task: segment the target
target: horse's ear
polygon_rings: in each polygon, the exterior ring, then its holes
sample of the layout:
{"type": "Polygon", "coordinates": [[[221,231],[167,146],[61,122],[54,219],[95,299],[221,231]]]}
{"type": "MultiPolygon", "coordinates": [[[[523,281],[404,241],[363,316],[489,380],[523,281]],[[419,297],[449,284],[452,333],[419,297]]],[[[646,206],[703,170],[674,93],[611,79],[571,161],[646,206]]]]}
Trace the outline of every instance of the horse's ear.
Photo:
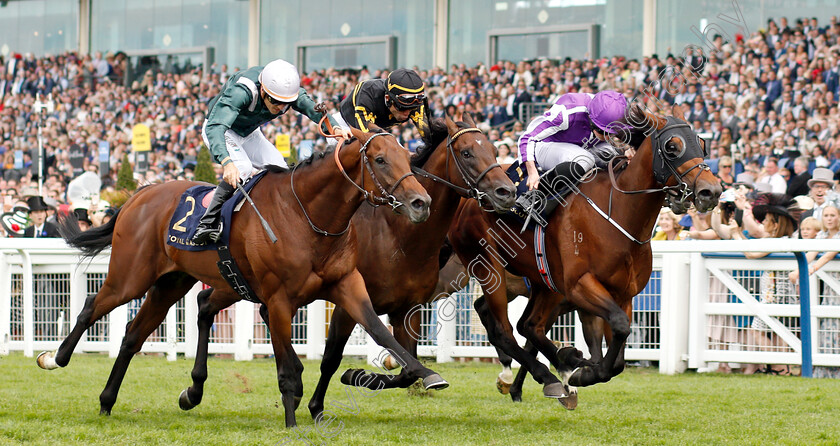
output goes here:
{"type": "Polygon", "coordinates": [[[652,112],[648,110],[645,110],[644,113],[647,122],[651,124],[655,129],[659,130],[663,128],[667,125],[667,120],[662,116],[658,114],[652,112]]]}
{"type": "Polygon", "coordinates": [[[350,127],[351,134],[357,139],[362,140],[365,136],[365,132],[362,131],[353,127],[350,127]]]}
{"type": "Polygon", "coordinates": [[[683,121],[686,121],[685,117],[684,112],[681,105],[679,104],[674,104],[671,109],[671,115],[683,121]]]}
{"type": "Polygon", "coordinates": [[[472,116],[472,113],[468,112],[464,113],[464,122],[468,124],[471,127],[476,127],[474,120],[472,116]]]}
{"type": "Polygon", "coordinates": [[[450,134],[456,133],[460,130],[459,129],[456,123],[447,115],[445,117],[445,123],[448,130],[450,134]]]}

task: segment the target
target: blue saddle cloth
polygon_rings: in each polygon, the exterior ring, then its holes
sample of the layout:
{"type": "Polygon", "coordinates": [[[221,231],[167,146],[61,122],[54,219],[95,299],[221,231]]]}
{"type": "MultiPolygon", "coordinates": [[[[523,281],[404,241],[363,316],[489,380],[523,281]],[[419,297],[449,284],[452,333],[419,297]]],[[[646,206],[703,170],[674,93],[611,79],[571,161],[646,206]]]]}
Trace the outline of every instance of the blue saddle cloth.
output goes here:
{"type": "MultiPolygon", "coordinates": [[[[221,212],[221,219],[223,226],[223,231],[219,242],[197,245],[191,241],[196,231],[198,224],[206,209],[204,202],[209,202],[216,187],[199,185],[187,189],[181,196],[177,207],[170,220],[167,238],[167,244],[178,249],[190,251],[216,250],[219,245],[227,246],[229,244],[231,223],[234,211],[240,201],[244,200],[244,196],[238,189],[234,194],[223,206],[221,212]]],[[[262,171],[252,177],[248,182],[242,186],[248,193],[264,175],[268,171],[262,171]]]]}

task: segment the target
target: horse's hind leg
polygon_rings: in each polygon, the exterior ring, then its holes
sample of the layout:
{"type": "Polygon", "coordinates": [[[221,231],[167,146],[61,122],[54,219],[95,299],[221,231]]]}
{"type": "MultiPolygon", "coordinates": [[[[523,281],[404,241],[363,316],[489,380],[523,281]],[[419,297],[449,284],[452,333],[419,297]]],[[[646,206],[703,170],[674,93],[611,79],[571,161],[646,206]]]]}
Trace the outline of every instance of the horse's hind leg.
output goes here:
{"type": "Polygon", "coordinates": [[[299,396],[303,391],[303,385],[301,377],[303,367],[294,350],[291,343],[291,321],[295,309],[288,308],[288,302],[283,301],[280,296],[273,296],[273,299],[269,301],[268,312],[271,321],[269,328],[276,361],[278,385],[281,393],[285,416],[286,427],[296,427],[295,409],[299,401],[299,396]]]}
{"type": "Polygon", "coordinates": [[[336,306],[331,319],[323,357],[320,367],[320,377],[318,383],[308,406],[313,419],[317,419],[318,415],[322,413],[324,408],[324,399],[331,379],[339,368],[342,358],[342,354],[348,340],[356,324],[354,320],[340,306],[336,306]]]}
{"type": "Polygon", "coordinates": [[[116,271],[125,266],[116,261],[116,254],[112,254],[111,264],[106,279],[98,293],[87,298],[74,327],[55,352],[42,352],[37,359],[37,363],[41,368],[49,370],[67,366],[73,352],[85,331],[98,320],[109,313],[115,308],[141,296],[154,284],[155,278],[150,267],[139,268],[130,274],[121,274],[116,271]]]}
{"type": "Polygon", "coordinates": [[[179,407],[183,410],[190,410],[201,402],[203,395],[203,385],[207,378],[207,365],[210,331],[216,315],[223,309],[235,302],[239,298],[223,299],[221,294],[212,288],[201,291],[197,296],[198,312],[197,323],[198,329],[197,350],[193,369],[191,375],[193,384],[179,395],[179,407]]]}
{"type": "Polygon", "coordinates": [[[100,414],[109,415],[116,400],[118,392],[132,357],[141,349],[144,341],[164,320],[170,307],[183,297],[196,282],[192,277],[182,273],[170,273],[161,277],[150,290],[135,319],[129,323],[118,355],[104,390],[100,395],[100,414]]]}

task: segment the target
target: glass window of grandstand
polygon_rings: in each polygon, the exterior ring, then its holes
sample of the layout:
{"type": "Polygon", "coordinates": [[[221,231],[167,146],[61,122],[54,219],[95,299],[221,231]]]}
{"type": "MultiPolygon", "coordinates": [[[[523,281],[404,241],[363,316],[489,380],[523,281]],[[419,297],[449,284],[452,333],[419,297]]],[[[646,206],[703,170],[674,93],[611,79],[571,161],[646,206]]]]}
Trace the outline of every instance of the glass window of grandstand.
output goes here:
{"type": "Polygon", "coordinates": [[[308,49],[304,61],[306,71],[325,67],[350,68],[365,65],[374,70],[385,67],[388,57],[382,57],[384,45],[372,43],[360,45],[343,45],[341,40],[394,39],[396,66],[430,67],[433,62],[434,0],[418,0],[407,2],[400,0],[261,0],[260,62],[264,64],[277,58],[293,61],[297,57],[296,50],[302,42],[317,43],[320,47],[308,49]],[[336,43],[331,47],[320,46],[325,43],[336,43]]]}
{"type": "Polygon", "coordinates": [[[33,0],[29,1],[13,0],[1,0],[0,5],[0,54],[6,59],[16,53],[22,54],[31,53],[37,56],[42,56],[46,54],[56,54],[77,49],[78,40],[77,25],[79,9],[79,0],[33,0]]]}
{"type": "Polygon", "coordinates": [[[228,65],[228,71],[232,71],[233,67],[247,68],[248,40],[248,2],[234,0],[91,0],[91,50],[106,52],[124,51],[130,55],[140,52],[143,56],[131,57],[132,68],[142,73],[152,65],[156,69],[177,72],[188,71],[204,62],[207,47],[218,63],[228,65]],[[150,50],[160,50],[158,54],[153,54],[150,50]]]}
{"type": "Polygon", "coordinates": [[[830,17],[840,11],[840,0],[798,0],[782,1],[740,2],[729,0],[708,0],[700,2],[671,0],[667,1],[656,1],[657,8],[656,49],[660,54],[671,53],[677,56],[690,44],[706,47],[710,45],[703,36],[710,40],[719,35],[726,41],[748,36],[756,31],[768,29],[768,20],[773,19],[778,24],[780,18],[785,17],[788,21],[788,26],[793,27],[799,19],[810,20],[813,16],[818,18],[818,26],[823,27],[829,24],[830,17]]]}
{"type": "Polygon", "coordinates": [[[496,46],[496,54],[489,56],[514,61],[538,57],[546,57],[551,59],[591,57],[596,54],[605,55],[621,54],[630,57],[641,56],[643,12],[643,0],[553,0],[531,1],[501,0],[465,0],[449,2],[449,22],[448,51],[449,63],[464,63],[471,66],[488,58],[489,35],[504,35],[506,31],[536,29],[534,33],[527,37],[516,36],[499,37],[496,46]],[[573,31],[553,32],[547,35],[539,29],[560,27],[583,28],[598,24],[598,36],[595,40],[598,45],[590,54],[588,48],[590,40],[588,32],[573,31]]]}

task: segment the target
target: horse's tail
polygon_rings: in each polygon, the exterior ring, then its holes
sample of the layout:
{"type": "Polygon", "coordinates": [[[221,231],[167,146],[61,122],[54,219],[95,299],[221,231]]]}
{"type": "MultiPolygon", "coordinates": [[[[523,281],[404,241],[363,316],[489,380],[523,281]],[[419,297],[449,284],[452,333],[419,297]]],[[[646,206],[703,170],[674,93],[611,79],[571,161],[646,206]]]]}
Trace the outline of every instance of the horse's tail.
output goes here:
{"type": "Polygon", "coordinates": [[[108,222],[100,226],[91,228],[85,231],[81,231],[78,226],[77,222],[72,219],[68,218],[59,219],[59,231],[67,244],[82,251],[82,256],[90,258],[94,257],[112,244],[114,229],[120,209],[117,210],[108,222]]]}

